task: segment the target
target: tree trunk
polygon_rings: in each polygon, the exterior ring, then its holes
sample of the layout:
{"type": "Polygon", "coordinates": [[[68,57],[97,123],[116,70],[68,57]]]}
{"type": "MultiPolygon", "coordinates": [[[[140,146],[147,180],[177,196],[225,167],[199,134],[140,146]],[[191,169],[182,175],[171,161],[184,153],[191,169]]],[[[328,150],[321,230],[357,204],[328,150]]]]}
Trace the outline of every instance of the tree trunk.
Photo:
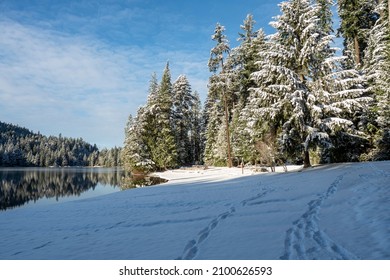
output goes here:
{"type": "Polygon", "coordinates": [[[304,166],[302,167],[306,168],[311,167],[310,159],[309,155],[309,151],[307,150],[305,150],[304,153],[304,166]]]}
{"type": "Polygon", "coordinates": [[[232,166],[231,149],[230,144],[230,140],[229,123],[228,110],[227,99],[226,94],[224,94],[224,98],[225,116],[226,126],[227,144],[227,148],[228,160],[227,165],[230,169],[232,166]]]}
{"type": "Polygon", "coordinates": [[[354,42],[355,58],[355,62],[357,66],[360,64],[360,48],[357,36],[356,34],[354,37],[354,42]]]}

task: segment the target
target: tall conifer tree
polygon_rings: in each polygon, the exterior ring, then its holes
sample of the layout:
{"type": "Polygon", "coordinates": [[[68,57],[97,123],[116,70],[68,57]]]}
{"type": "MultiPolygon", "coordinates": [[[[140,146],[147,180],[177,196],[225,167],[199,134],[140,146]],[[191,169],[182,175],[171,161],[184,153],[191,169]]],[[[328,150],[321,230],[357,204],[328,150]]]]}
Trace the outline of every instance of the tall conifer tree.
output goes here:
{"type": "MultiPolygon", "coordinates": [[[[225,28],[218,23],[212,36],[212,40],[216,42],[216,46],[211,50],[210,57],[208,64],[210,71],[215,73],[220,69],[220,73],[216,76],[211,78],[211,82],[215,82],[215,90],[219,100],[223,101],[224,114],[224,118],[226,141],[227,166],[232,168],[231,142],[230,135],[229,121],[230,123],[229,114],[229,88],[230,78],[228,74],[225,70],[225,55],[229,54],[230,50],[229,44],[225,34],[224,35],[225,28]]],[[[217,106],[213,106],[213,108],[217,108],[217,106]]]]}
{"type": "Polygon", "coordinates": [[[265,35],[262,29],[255,31],[254,27],[255,21],[252,15],[248,14],[243,23],[240,27],[242,31],[239,35],[238,41],[240,42],[240,45],[232,50],[229,60],[232,65],[231,69],[228,70],[232,72],[234,86],[233,84],[234,90],[237,94],[235,102],[231,124],[232,130],[232,147],[236,158],[245,161],[253,161],[255,157],[254,149],[255,151],[254,143],[245,129],[246,121],[239,118],[240,114],[247,104],[249,95],[250,89],[256,86],[255,80],[251,79],[251,74],[257,71],[258,67],[256,64],[260,58],[259,53],[264,46],[265,40],[265,35]]]}
{"type": "MultiPolygon", "coordinates": [[[[313,145],[328,149],[332,146],[331,136],[333,132],[340,130],[351,133],[354,128],[354,124],[343,116],[342,112],[350,113],[363,107],[362,102],[370,101],[363,96],[364,92],[359,86],[359,77],[353,70],[341,72],[337,70],[340,59],[333,58],[334,50],[329,46],[332,40],[329,27],[328,32],[324,32],[324,21],[320,21],[320,15],[329,13],[320,10],[328,7],[323,5],[312,5],[309,0],[292,0],[280,4],[282,13],[272,25],[279,31],[270,37],[265,51],[260,52],[259,66],[261,70],[253,74],[253,78],[257,81],[258,87],[253,91],[248,108],[252,116],[248,118],[248,123],[251,127],[258,125],[260,120],[266,120],[268,130],[277,133],[284,152],[291,157],[299,156],[296,152],[303,152],[304,167],[310,166],[309,148],[313,145]]],[[[264,128],[264,123],[260,124],[260,128],[264,128]]]]}
{"type": "Polygon", "coordinates": [[[202,136],[204,131],[202,119],[203,119],[202,110],[202,106],[201,102],[200,97],[197,91],[195,91],[193,96],[194,100],[193,106],[191,112],[192,112],[191,117],[192,118],[191,123],[192,124],[191,131],[191,146],[193,150],[193,163],[197,164],[201,164],[203,160],[202,156],[203,154],[203,138],[202,136]]]}
{"type": "Polygon", "coordinates": [[[341,24],[338,32],[344,37],[344,46],[345,54],[350,54],[354,61],[356,67],[361,67],[364,56],[364,52],[367,44],[368,33],[375,23],[378,16],[375,11],[375,8],[378,3],[374,0],[338,0],[338,12],[341,19],[341,24]]]}
{"type": "Polygon", "coordinates": [[[193,149],[191,146],[192,123],[193,119],[194,96],[193,96],[191,91],[191,87],[185,75],[180,75],[173,85],[173,90],[174,122],[174,126],[175,140],[177,145],[178,161],[179,165],[188,165],[192,163],[194,158],[193,149]]]}
{"type": "Polygon", "coordinates": [[[369,35],[367,48],[365,53],[364,70],[367,77],[369,86],[368,90],[373,96],[376,102],[372,109],[373,112],[376,116],[376,128],[372,127],[370,133],[375,133],[374,138],[374,149],[370,158],[375,159],[390,159],[390,73],[390,35],[389,8],[385,0],[381,0],[377,10],[379,12],[380,16],[369,35]]]}
{"type": "Polygon", "coordinates": [[[152,160],[156,163],[158,167],[163,169],[175,167],[177,166],[177,149],[173,129],[173,93],[169,63],[167,63],[162,76],[157,96],[157,103],[155,106],[155,110],[157,118],[157,122],[156,127],[157,131],[156,144],[156,148],[151,151],[152,156],[152,160]]]}

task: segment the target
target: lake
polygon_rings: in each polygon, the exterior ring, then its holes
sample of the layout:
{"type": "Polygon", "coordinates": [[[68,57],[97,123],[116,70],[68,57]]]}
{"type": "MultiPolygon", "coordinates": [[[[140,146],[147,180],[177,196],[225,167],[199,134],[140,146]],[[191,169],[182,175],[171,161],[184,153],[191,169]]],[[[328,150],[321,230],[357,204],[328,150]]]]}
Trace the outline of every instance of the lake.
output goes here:
{"type": "Polygon", "coordinates": [[[153,185],[166,181],[159,178],[150,177],[142,178],[134,178],[127,176],[121,168],[101,168],[79,167],[68,167],[66,168],[0,168],[0,210],[9,210],[18,207],[32,207],[38,205],[60,203],[80,199],[90,198],[137,187],[153,185]]]}

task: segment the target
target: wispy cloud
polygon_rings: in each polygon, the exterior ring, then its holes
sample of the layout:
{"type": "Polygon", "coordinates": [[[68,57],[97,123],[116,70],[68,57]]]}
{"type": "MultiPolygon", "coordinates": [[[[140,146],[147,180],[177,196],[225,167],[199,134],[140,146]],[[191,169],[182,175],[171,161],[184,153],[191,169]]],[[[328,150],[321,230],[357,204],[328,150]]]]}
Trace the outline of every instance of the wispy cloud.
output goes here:
{"type": "Polygon", "coordinates": [[[22,24],[3,17],[0,21],[1,34],[0,39],[0,120],[16,123],[46,134],[62,134],[66,136],[82,137],[86,140],[103,146],[110,145],[121,145],[123,141],[123,128],[129,113],[135,113],[137,108],[145,102],[150,74],[155,71],[162,71],[165,62],[170,59],[173,64],[173,76],[185,73],[194,81],[193,89],[205,94],[207,80],[206,61],[202,53],[177,51],[173,52],[151,48],[112,46],[91,36],[75,35],[27,24],[22,24]]]}

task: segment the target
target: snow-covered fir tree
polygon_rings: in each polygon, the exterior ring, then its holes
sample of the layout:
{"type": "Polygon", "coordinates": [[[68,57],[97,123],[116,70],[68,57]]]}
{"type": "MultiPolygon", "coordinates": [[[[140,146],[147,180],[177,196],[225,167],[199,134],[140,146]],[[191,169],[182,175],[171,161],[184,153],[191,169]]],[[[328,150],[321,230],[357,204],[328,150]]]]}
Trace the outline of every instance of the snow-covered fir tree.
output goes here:
{"type": "Polygon", "coordinates": [[[153,162],[151,152],[156,149],[157,127],[158,96],[159,88],[157,77],[155,73],[153,73],[149,85],[148,98],[146,104],[138,109],[136,117],[134,119],[130,114],[125,130],[125,139],[122,158],[123,165],[125,169],[137,173],[144,172],[146,173],[156,168],[155,162],[153,162]]]}
{"type": "Polygon", "coordinates": [[[155,164],[150,158],[149,150],[145,140],[147,136],[145,132],[146,132],[143,126],[144,124],[142,120],[145,116],[144,114],[145,108],[141,107],[138,111],[135,120],[130,114],[128,120],[125,130],[125,136],[124,147],[122,153],[122,158],[123,166],[126,170],[130,170],[134,173],[147,173],[155,168],[155,164]]]}
{"type": "MultiPolygon", "coordinates": [[[[136,118],[135,125],[139,127],[140,132],[139,139],[144,146],[147,151],[147,155],[145,155],[148,159],[150,163],[156,164],[153,160],[153,154],[157,149],[157,140],[159,132],[159,126],[158,121],[160,109],[159,102],[159,86],[156,74],[153,73],[149,84],[149,88],[148,92],[147,103],[143,106],[138,109],[136,118]]],[[[157,169],[160,167],[156,165],[157,169]]],[[[142,158],[143,162],[145,160],[142,158]]]]}
{"type": "Polygon", "coordinates": [[[209,79],[207,99],[202,114],[199,96],[191,93],[191,87],[186,77],[182,74],[172,86],[168,63],[165,69],[161,82],[152,77],[147,104],[141,108],[127,131],[133,131],[134,137],[126,136],[134,144],[138,138],[137,149],[144,144],[143,154],[151,166],[161,169],[203,162],[209,165],[231,165],[241,162],[263,162],[273,166],[279,160],[302,161],[307,168],[313,162],[352,161],[364,159],[379,159],[390,150],[389,109],[390,36],[389,31],[388,0],[337,0],[341,23],[338,33],[344,37],[344,56],[338,57],[333,41],[334,36],[332,7],[336,2],[332,0],[291,0],[280,3],[281,14],[271,24],[276,30],[275,34],[266,36],[262,30],[255,31],[253,15],[248,15],[240,27],[239,45],[231,50],[222,25],[217,24],[212,38],[216,45],[211,49],[208,65],[212,75],[209,79]],[[364,154],[369,148],[375,147],[368,155],[364,154]]]}
{"type": "Polygon", "coordinates": [[[367,77],[369,86],[368,90],[373,96],[375,100],[372,112],[376,117],[376,122],[368,128],[374,135],[374,148],[368,159],[390,159],[389,152],[390,148],[390,73],[390,33],[389,10],[388,1],[382,0],[378,6],[376,11],[380,16],[375,25],[370,32],[367,46],[365,54],[364,67],[364,71],[367,77]]]}
{"type": "Polygon", "coordinates": [[[338,8],[338,12],[341,22],[338,32],[344,39],[344,54],[349,56],[354,62],[355,66],[361,67],[364,56],[365,49],[367,45],[367,40],[370,30],[376,22],[378,16],[375,11],[375,7],[379,2],[375,0],[337,0],[338,8]]]}
{"type": "Polygon", "coordinates": [[[193,95],[194,100],[193,105],[191,111],[191,118],[190,125],[191,123],[190,141],[191,145],[193,162],[195,164],[201,164],[203,161],[203,136],[204,130],[203,123],[202,106],[200,96],[196,90],[193,95]]]}
{"type": "Polygon", "coordinates": [[[234,110],[231,125],[233,133],[232,134],[232,148],[235,159],[240,162],[253,162],[257,159],[254,151],[254,147],[252,144],[251,137],[246,129],[246,121],[240,117],[242,111],[238,110],[234,110]]]}
{"type": "Polygon", "coordinates": [[[212,38],[212,40],[216,42],[216,46],[211,49],[210,53],[210,57],[208,62],[208,66],[210,71],[215,73],[219,70],[223,70],[225,57],[230,51],[229,41],[224,33],[226,28],[218,23],[217,24],[215,28],[214,33],[211,38],[212,38]]]}
{"type": "Polygon", "coordinates": [[[180,75],[174,83],[173,86],[173,126],[175,135],[175,139],[177,147],[178,163],[182,166],[191,164],[194,160],[194,156],[192,144],[192,133],[193,125],[192,121],[194,121],[193,110],[195,99],[192,93],[191,87],[188,80],[185,75],[180,75]]]}
{"type": "Polygon", "coordinates": [[[256,63],[259,59],[259,53],[264,46],[265,39],[265,35],[262,29],[255,31],[254,27],[256,22],[251,14],[248,14],[242,25],[240,27],[242,31],[239,35],[238,41],[241,42],[239,46],[233,49],[232,53],[234,63],[233,70],[232,70],[236,76],[235,80],[236,80],[238,84],[237,88],[238,94],[237,109],[240,110],[245,107],[247,101],[249,96],[249,89],[256,85],[249,75],[258,70],[256,63]]]}
{"type": "MultiPolygon", "coordinates": [[[[151,78],[148,92],[147,103],[139,108],[135,119],[130,116],[125,131],[125,139],[123,157],[124,167],[134,173],[148,172],[152,170],[163,168],[159,164],[161,163],[154,161],[159,148],[157,144],[161,144],[158,141],[161,132],[160,115],[162,110],[159,96],[160,92],[160,88],[155,72],[151,78]]],[[[170,120],[168,122],[170,125],[170,120]]]]}
{"type": "Polygon", "coordinates": [[[159,168],[163,169],[175,167],[177,166],[177,150],[173,128],[173,90],[171,80],[171,76],[169,67],[169,63],[167,63],[162,76],[157,96],[157,103],[153,107],[153,111],[155,112],[156,120],[155,131],[156,129],[155,147],[151,151],[152,160],[154,161],[159,168]]]}
{"type": "MultiPolygon", "coordinates": [[[[230,123],[229,111],[232,109],[229,105],[232,93],[230,86],[231,79],[230,74],[225,68],[225,60],[230,51],[229,43],[225,34],[224,35],[225,27],[217,23],[212,39],[217,44],[211,50],[208,65],[210,71],[214,73],[209,82],[209,93],[207,94],[214,96],[207,101],[209,102],[217,102],[222,104],[222,107],[215,104],[209,107],[213,110],[223,107],[224,117],[223,123],[225,124],[226,146],[227,151],[226,152],[227,156],[226,161],[228,167],[232,166],[231,144],[229,123],[230,123]]],[[[210,160],[210,151],[212,151],[211,147],[218,143],[217,145],[223,145],[216,140],[215,133],[211,133],[211,128],[207,127],[206,139],[205,158],[206,163],[210,160]]],[[[222,120],[216,120],[218,119],[211,120],[210,117],[218,117],[218,112],[207,112],[209,120],[207,125],[213,125],[222,120]]],[[[215,157],[214,153],[211,157],[215,157]]],[[[218,159],[219,161],[224,159],[218,159]]],[[[221,138],[219,138],[220,142],[221,138]]]]}
{"type": "Polygon", "coordinates": [[[261,57],[258,63],[260,71],[256,72],[252,75],[258,85],[252,92],[248,106],[242,116],[248,120],[249,130],[253,137],[261,137],[261,135],[277,135],[283,152],[291,158],[302,157],[305,167],[311,166],[309,151],[310,147],[319,147],[326,150],[332,147],[331,134],[338,130],[344,130],[345,134],[356,132],[351,121],[342,117],[342,110],[350,112],[362,108],[362,102],[368,102],[369,98],[363,97],[364,91],[359,84],[359,76],[353,70],[338,72],[338,60],[333,57],[334,50],[330,47],[332,36],[325,31],[324,22],[319,16],[328,12],[320,11],[328,5],[316,5],[307,0],[291,0],[280,4],[282,14],[270,24],[277,29],[277,33],[271,35],[266,43],[266,50],[260,52],[261,57]],[[333,86],[329,84],[333,78],[333,86]]]}
{"type": "MultiPolygon", "coordinates": [[[[215,151],[216,147],[221,144],[217,140],[217,135],[223,119],[224,115],[224,110],[222,102],[218,99],[216,94],[214,85],[217,83],[213,81],[213,78],[217,79],[217,75],[213,75],[210,79],[209,86],[209,90],[207,98],[205,103],[203,116],[204,120],[204,124],[205,128],[204,137],[205,144],[204,145],[204,154],[203,158],[204,162],[208,165],[226,165],[226,158],[217,158],[215,151]]],[[[226,139],[222,142],[226,143],[226,139]]]]}
{"type": "Polygon", "coordinates": [[[201,105],[198,93],[192,94],[191,87],[188,80],[185,75],[180,75],[172,86],[169,65],[168,63],[165,68],[160,83],[157,79],[156,74],[153,74],[150,81],[148,98],[146,104],[139,109],[135,118],[130,117],[125,130],[125,145],[123,155],[123,161],[126,168],[131,171],[141,171],[162,170],[176,167],[180,165],[190,165],[200,160],[201,148],[201,105]]]}
{"type": "Polygon", "coordinates": [[[254,27],[255,23],[253,16],[249,14],[240,27],[242,31],[239,35],[238,41],[240,42],[240,45],[232,50],[229,60],[233,61],[233,65],[232,69],[229,69],[232,73],[234,85],[233,86],[237,96],[232,114],[233,114],[231,123],[232,131],[232,147],[234,156],[237,160],[252,161],[256,158],[255,148],[253,143],[245,128],[247,123],[238,117],[249,101],[249,89],[255,87],[255,81],[251,78],[251,74],[258,70],[257,62],[260,58],[259,53],[265,45],[265,35],[262,29],[255,31],[254,27]]]}
{"type": "Polygon", "coordinates": [[[318,5],[319,7],[318,14],[317,14],[319,22],[320,27],[323,32],[327,34],[333,33],[334,32],[333,28],[333,24],[332,20],[333,14],[331,9],[335,2],[334,0],[313,0],[313,3],[318,5]]]}

